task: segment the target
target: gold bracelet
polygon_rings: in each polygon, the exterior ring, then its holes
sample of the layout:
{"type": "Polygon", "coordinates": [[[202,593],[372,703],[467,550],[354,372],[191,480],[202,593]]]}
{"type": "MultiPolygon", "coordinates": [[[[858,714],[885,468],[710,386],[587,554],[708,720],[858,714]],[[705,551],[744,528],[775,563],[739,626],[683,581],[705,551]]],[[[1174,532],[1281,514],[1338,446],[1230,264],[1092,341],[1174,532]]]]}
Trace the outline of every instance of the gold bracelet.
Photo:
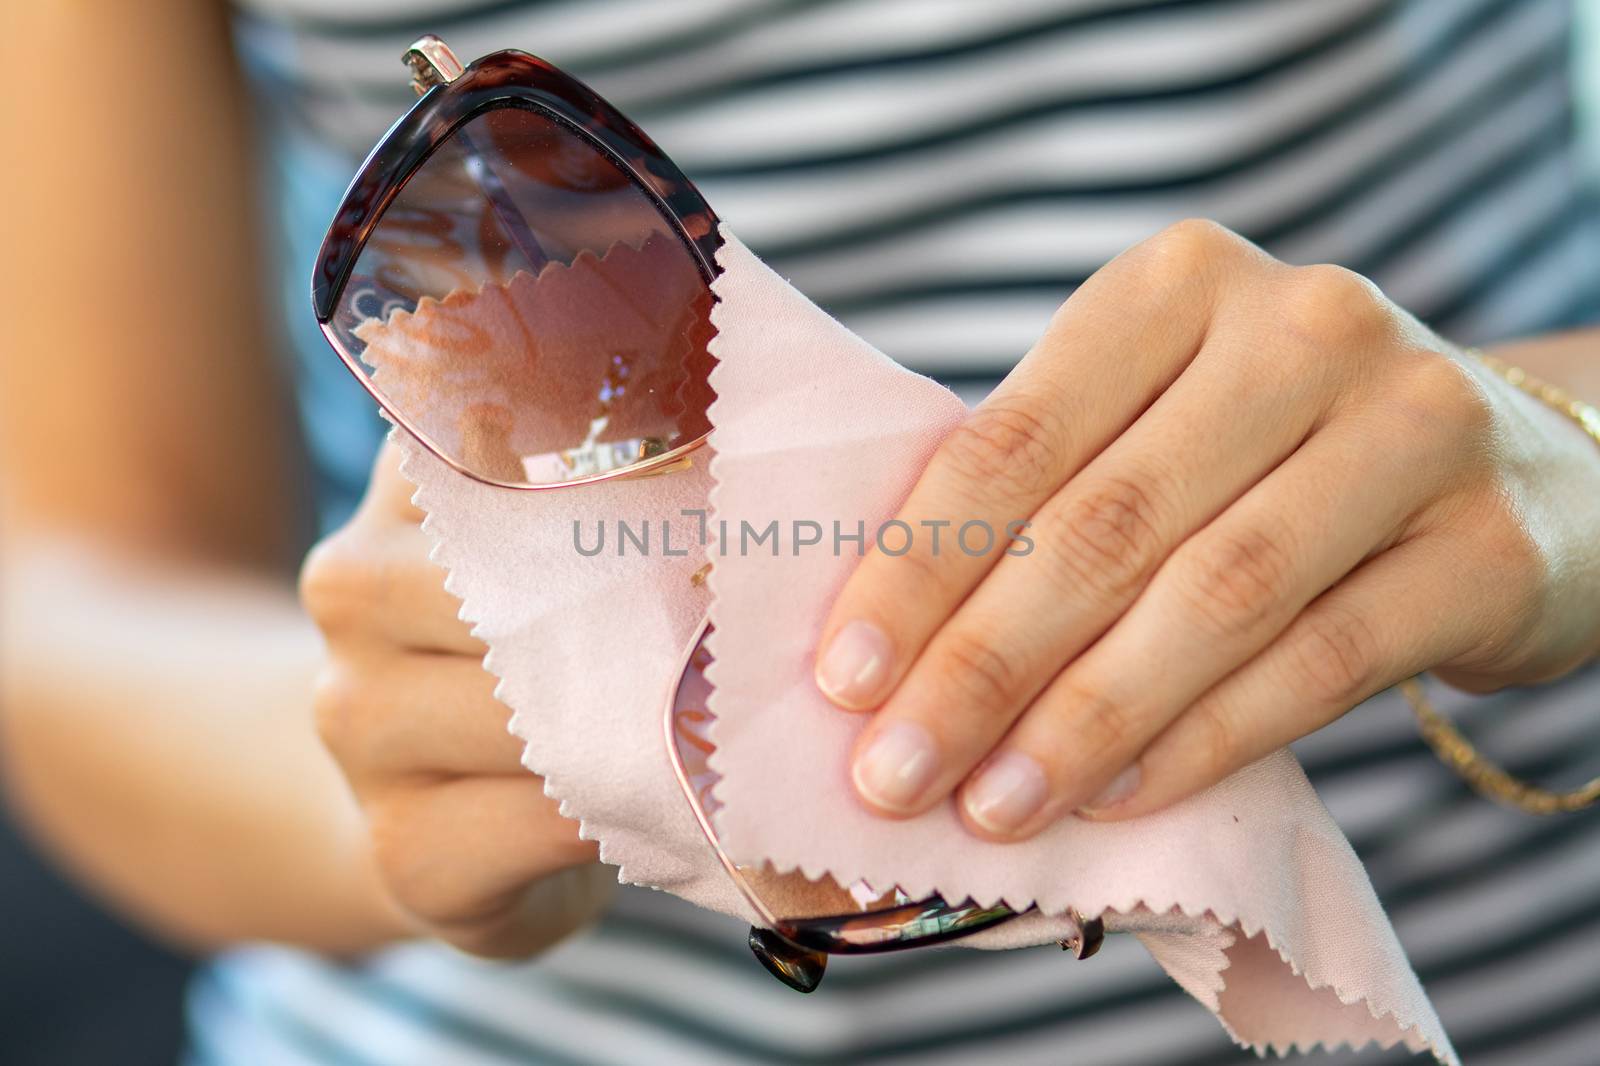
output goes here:
{"type": "Polygon", "coordinates": [[[1457,728],[1434,707],[1419,678],[1411,678],[1398,685],[1417,719],[1421,736],[1439,759],[1463,778],[1478,792],[1488,798],[1530,814],[1543,815],[1574,812],[1588,807],[1600,800],[1600,777],[1571,792],[1553,792],[1515,777],[1483,756],[1457,728]]]}
{"type": "MultiPolygon", "coordinates": [[[[1398,685],[1417,719],[1421,736],[1438,758],[1467,781],[1481,795],[1528,813],[1543,815],[1571,812],[1586,808],[1600,801],[1600,776],[1570,792],[1553,792],[1516,778],[1483,756],[1465,736],[1434,707],[1418,676],[1398,685]]],[[[1579,400],[1565,390],[1542,381],[1474,348],[1468,352],[1506,381],[1572,420],[1600,446],[1600,410],[1579,400]]]]}
{"type": "Polygon", "coordinates": [[[1600,410],[1578,399],[1565,389],[1552,385],[1530,375],[1520,368],[1510,365],[1477,349],[1468,349],[1469,353],[1490,370],[1512,385],[1569,418],[1600,446],[1600,410]]]}

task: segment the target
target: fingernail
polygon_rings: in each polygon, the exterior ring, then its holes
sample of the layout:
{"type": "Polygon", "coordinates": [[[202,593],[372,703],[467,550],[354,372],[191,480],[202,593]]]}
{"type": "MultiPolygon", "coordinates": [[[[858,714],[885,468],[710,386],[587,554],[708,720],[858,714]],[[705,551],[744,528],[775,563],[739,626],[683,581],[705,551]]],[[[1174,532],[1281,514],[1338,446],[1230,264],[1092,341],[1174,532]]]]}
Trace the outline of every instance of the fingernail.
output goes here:
{"type": "Polygon", "coordinates": [[[1018,751],[1006,751],[991,760],[964,792],[963,800],[969,817],[986,830],[1001,836],[1017,831],[1044,806],[1048,794],[1048,783],[1043,769],[1035,759],[1018,751]]]}
{"type": "Polygon", "coordinates": [[[849,707],[858,708],[872,705],[889,673],[890,644],[887,637],[876,625],[856,619],[843,626],[833,638],[818,661],[814,677],[818,686],[831,701],[849,707]]]}
{"type": "Polygon", "coordinates": [[[1131,797],[1137,790],[1141,782],[1142,775],[1138,764],[1134,763],[1123,769],[1097,797],[1083,808],[1086,812],[1091,813],[1108,809],[1131,797]]]}
{"type": "Polygon", "coordinates": [[[856,789],[865,798],[876,805],[891,810],[909,810],[932,781],[938,768],[938,752],[932,736],[926,728],[914,722],[896,721],[881,729],[854,763],[852,774],[856,789]]]}

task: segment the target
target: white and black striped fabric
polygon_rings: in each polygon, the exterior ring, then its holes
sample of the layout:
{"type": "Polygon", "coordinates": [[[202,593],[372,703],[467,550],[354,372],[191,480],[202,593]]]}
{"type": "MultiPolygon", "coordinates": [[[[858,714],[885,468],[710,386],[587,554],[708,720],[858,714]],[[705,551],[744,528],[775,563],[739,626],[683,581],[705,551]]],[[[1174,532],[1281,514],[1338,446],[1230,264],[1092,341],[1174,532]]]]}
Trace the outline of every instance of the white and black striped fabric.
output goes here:
{"type": "MultiPolygon", "coordinates": [[[[286,328],[297,345],[307,432],[335,522],[359,485],[379,432],[367,404],[309,327],[304,284],[315,243],[359,157],[411,100],[397,55],[420,32],[441,33],[464,58],[511,46],[535,52],[577,74],[647,128],[750,247],[872,343],[978,399],[1018,359],[1074,286],[1120,249],[1187,215],[1215,217],[1290,262],[1335,261],[1360,271],[1446,334],[1475,343],[1593,320],[1600,307],[1600,234],[1575,166],[1570,0],[1011,0],[588,0],[257,0],[240,12],[238,42],[260,98],[283,250],[286,328]]],[[[737,925],[653,893],[629,891],[602,927],[525,966],[479,963],[421,944],[346,966],[267,946],[225,955],[196,984],[192,1008],[195,1063],[409,1066],[613,1063],[1217,1064],[1252,1061],[1131,942],[1080,966],[1050,951],[991,954],[954,949],[837,963],[818,995],[796,997],[756,968],[737,925]]],[[[1478,800],[1427,754],[1398,699],[1385,694],[1298,746],[1315,783],[1352,839],[1466,1062],[1522,1066],[1600,1064],[1600,814],[1533,820],[1478,800]]],[[[1537,691],[1445,700],[1475,737],[1516,771],[1559,784],[1600,772],[1600,667],[1537,691]]]]}

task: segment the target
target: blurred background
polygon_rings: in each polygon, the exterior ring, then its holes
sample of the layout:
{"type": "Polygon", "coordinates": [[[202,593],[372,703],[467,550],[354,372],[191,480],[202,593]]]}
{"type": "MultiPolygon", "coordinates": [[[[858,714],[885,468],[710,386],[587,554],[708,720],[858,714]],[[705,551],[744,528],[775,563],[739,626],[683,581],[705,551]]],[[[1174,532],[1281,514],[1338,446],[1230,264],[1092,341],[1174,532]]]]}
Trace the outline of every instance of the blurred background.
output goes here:
{"type": "Polygon", "coordinates": [[[103,911],[45,863],[7,818],[0,828],[0,1061],[10,1066],[69,1066],[120,1063],[136,1066],[176,1063],[181,1043],[181,990],[189,969],[188,961],[134,932],[103,911]]]}
{"type": "MultiPolygon", "coordinates": [[[[178,1062],[183,1038],[181,992],[191,961],[133,930],[104,911],[34,849],[10,815],[0,819],[0,1063],[4,1066],[133,1066],[178,1062]]],[[[1600,173],[1600,23],[1600,0],[1577,0],[1580,31],[1574,43],[1588,158],[1594,173],[1600,173]]],[[[12,124],[23,106],[48,115],[51,93],[48,83],[7,87],[4,168],[27,166],[27,151],[49,150],[45,146],[18,147],[12,124]]],[[[126,107],[135,99],[124,90],[137,86],[138,57],[129,57],[126,70],[62,71],[60,77],[93,77],[103,81],[107,108],[126,107]]],[[[1357,797],[1329,798],[1337,817],[1343,801],[1358,807],[1357,797]]],[[[12,203],[0,207],[0,215],[28,210],[28,205],[12,203]]],[[[1600,1011],[1600,988],[1596,988],[1592,1008],[1600,1011]]],[[[4,0],[7,11],[26,0],[4,0]]],[[[1600,1049],[1595,1049],[1591,1062],[1600,1062],[1600,1049]]],[[[7,49],[27,46],[12,40],[7,49]]]]}

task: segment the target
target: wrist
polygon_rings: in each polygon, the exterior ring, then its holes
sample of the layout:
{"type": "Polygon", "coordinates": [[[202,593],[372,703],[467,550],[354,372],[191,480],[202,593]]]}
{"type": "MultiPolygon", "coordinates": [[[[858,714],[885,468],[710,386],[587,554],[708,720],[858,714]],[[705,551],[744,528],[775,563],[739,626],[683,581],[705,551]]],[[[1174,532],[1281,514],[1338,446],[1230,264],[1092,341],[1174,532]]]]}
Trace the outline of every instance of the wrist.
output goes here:
{"type": "Polygon", "coordinates": [[[1469,350],[1469,354],[1521,418],[1511,417],[1505,458],[1514,472],[1513,481],[1526,487],[1511,492],[1530,536],[1542,544],[1547,562],[1545,609],[1540,612],[1546,637],[1542,653],[1531,657],[1543,666],[1538,676],[1514,679],[1519,682],[1547,680],[1600,656],[1600,411],[1565,387],[1509,362],[1505,357],[1529,353],[1530,346],[1522,343],[1492,352],[1469,350]],[[1528,444],[1518,448],[1515,422],[1525,427],[1528,444]]]}

